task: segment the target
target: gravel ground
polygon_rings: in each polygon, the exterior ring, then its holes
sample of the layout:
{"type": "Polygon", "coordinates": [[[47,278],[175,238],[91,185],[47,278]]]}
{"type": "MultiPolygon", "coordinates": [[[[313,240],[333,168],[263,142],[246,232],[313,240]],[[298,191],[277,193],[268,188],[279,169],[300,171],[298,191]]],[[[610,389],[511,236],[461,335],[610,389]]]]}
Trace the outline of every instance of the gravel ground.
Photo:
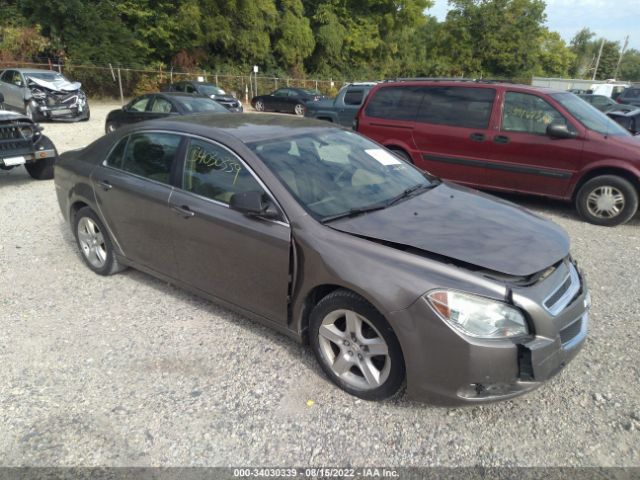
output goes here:
{"type": "MultiPolygon", "coordinates": [[[[81,261],[68,226],[62,220],[51,181],[34,182],[22,168],[0,173],[0,279],[0,315],[3,333],[0,338],[0,465],[166,466],[190,465],[229,466],[351,465],[456,466],[640,466],[640,405],[637,337],[640,326],[640,217],[617,229],[600,228],[579,221],[569,206],[559,203],[519,198],[515,199],[566,228],[571,235],[574,255],[587,273],[593,299],[590,335],[582,353],[558,376],[538,390],[518,399],[485,406],[449,409],[411,402],[405,398],[372,404],[343,393],[327,381],[316,364],[310,350],[243,317],[132,269],[107,279],[93,274],[81,261]]],[[[93,103],[90,123],[46,124],[45,129],[61,151],[82,146],[102,134],[106,112],[115,105],[93,103]]]]}

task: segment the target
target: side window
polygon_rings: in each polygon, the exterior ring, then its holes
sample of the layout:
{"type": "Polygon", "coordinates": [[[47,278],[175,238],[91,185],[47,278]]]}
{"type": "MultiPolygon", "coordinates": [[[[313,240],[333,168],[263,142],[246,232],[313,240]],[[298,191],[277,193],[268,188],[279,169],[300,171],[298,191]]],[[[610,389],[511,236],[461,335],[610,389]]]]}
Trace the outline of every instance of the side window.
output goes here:
{"type": "Polygon", "coordinates": [[[5,70],[0,78],[3,82],[10,83],[11,83],[11,81],[13,76],[13,72],[10,70],[5,70]]]}
{"type": "Polygon", "coordinates": [[[227,150],[217,145],[208,142],[192,139],[188,146],[182,182],[182,189],[229,205],[232,194],[240,192],[256,191],[265,192],[261,186],[240,160],[227,150]]]}
{"type": "Polygon", "coordinates": [[[185,84],[184,89],[185,92],[188,93],[195,93],[196,91],[196,90],[193,86],[189,84],[185,84]]]}
{"type": "Polygon", "coordinates": [[[420,87],[387,87],[379,89],[371,100],[367,105],[365,112],[367,116],[397,120],[415,120],[418,108],[422,100],[423,94],[420,87]]]}
{"type": "Polygon", "coordinates": [[[155,98],[151,107],[151,112],[156,113],[169,113],[175,110],[170,102],[164,98],[160,97],[155,97],[155,98]]]}
{"type": "Polygon", "coordinates": [[[113,167],[118,168],[122,168],[122,163],[124,156],[125,148],[129,137],[127,136],[120,140],[116,146],[109,155],[106,160],[106,164],[113,167]]]}
{"type": "Polygon", "coordinates": [[[289,90],[287,89],[282,89],[275,91],[273,94],[273,96],[281,97],[285,97],[289,95],[289,90]]]}
{"type": "Polygon", "coordinates": [[[150,99],[150,97],[149,96],[145,96],[136,100],[131,104],[130,109],[131,110],[140,112],[144,112],[150,99]]]}
{"type": "Polygon", "coordinates": [[[484,129],[488,127],[494,100],[496,93],[495,89],[487,88],[459,87],[421,87],[424,96],[417,117],[417,121],[427,123],[446,125],[467,128],[484,129]]]}
{"type": "Polygon", "coordinates": [[[125,171],[147,178],[164,183],[169,184],[172,163],[180,144],[181,137],[179,135],[163,133],[152,133],[142,133],[131,135],[123,156],[120,168],[125,171]]]}
{"type": "Polygon", "coordinates": [[[344,103],[347,105],[352,105],[356,106],[361,104],[364,97],[364,91],[361,89],[348,89],[345,94],[344,99],[344,103]]]}
{"type": "Polygon", "coordinates": [[[505,96],[502,118],[502,130],[506,131],[528,133],[542,135],[546,135],[546,130],[549,125],[554,124],[560,124],[570,126],[562,115],[557,110],[544,100],[536,95],[514,92],[507,92],[505,96]]]}

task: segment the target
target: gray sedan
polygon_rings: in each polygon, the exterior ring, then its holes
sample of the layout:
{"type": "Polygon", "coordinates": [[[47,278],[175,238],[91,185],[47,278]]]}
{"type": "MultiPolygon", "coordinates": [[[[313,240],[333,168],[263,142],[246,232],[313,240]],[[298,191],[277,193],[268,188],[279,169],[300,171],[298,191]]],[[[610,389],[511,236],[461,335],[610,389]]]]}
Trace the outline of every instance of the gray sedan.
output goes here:
{"type": "Polygon", "coordinates": [[[569,241],[563,229],[509,203],[429,176],[363,136],[321,122],[276,116],[211,115],[204,114],[146,122],[111,133],[82,150],[63,153],[55,171],[56,190],[63,215],[70,223],[84,262],[94,272],[108,276],[129,265],[240,312],[302,342],[309,342],[326,375],[345,391],[365,399],[383,399],[400,393],[405,382],[410,396],[439,403],[476,403],[508,398],[533,389],[563,368],[579,352],[587,333],[589,297],[584,279],[569,253],[569,241]]]}

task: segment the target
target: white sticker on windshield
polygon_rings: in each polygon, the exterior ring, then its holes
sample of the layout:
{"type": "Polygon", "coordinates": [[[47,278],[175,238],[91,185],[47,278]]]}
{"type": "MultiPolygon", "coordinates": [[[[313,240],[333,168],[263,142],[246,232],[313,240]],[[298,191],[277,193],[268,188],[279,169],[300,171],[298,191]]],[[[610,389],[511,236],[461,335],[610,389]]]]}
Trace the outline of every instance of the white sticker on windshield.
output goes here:
{"type": "Polygon", "coordinates": [[[364,151],[383,165],[392,165],[401,164],[402,162],[390,153],[382,149],[368,149],[364,151]]]}

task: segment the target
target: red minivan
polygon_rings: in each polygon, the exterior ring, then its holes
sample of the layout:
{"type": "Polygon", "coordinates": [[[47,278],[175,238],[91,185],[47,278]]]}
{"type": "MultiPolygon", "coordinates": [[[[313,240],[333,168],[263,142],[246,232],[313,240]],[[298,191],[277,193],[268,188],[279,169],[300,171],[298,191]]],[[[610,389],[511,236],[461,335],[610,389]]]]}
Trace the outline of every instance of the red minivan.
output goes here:
{"type": "Polygon", "coordinates": [[[628,222],[637,211],[640,186],[640,137],[635,137],[605,115],[572,93],[556,90],[520,85],[477,81],[410,80],[381,83],[374,87],[359,111],[353,126],[357,131],[375,140],[435,176],[482,189],[538,195],[575,202],[579,214],[587,221],[599,225],[612,226],[628,222]]]}

